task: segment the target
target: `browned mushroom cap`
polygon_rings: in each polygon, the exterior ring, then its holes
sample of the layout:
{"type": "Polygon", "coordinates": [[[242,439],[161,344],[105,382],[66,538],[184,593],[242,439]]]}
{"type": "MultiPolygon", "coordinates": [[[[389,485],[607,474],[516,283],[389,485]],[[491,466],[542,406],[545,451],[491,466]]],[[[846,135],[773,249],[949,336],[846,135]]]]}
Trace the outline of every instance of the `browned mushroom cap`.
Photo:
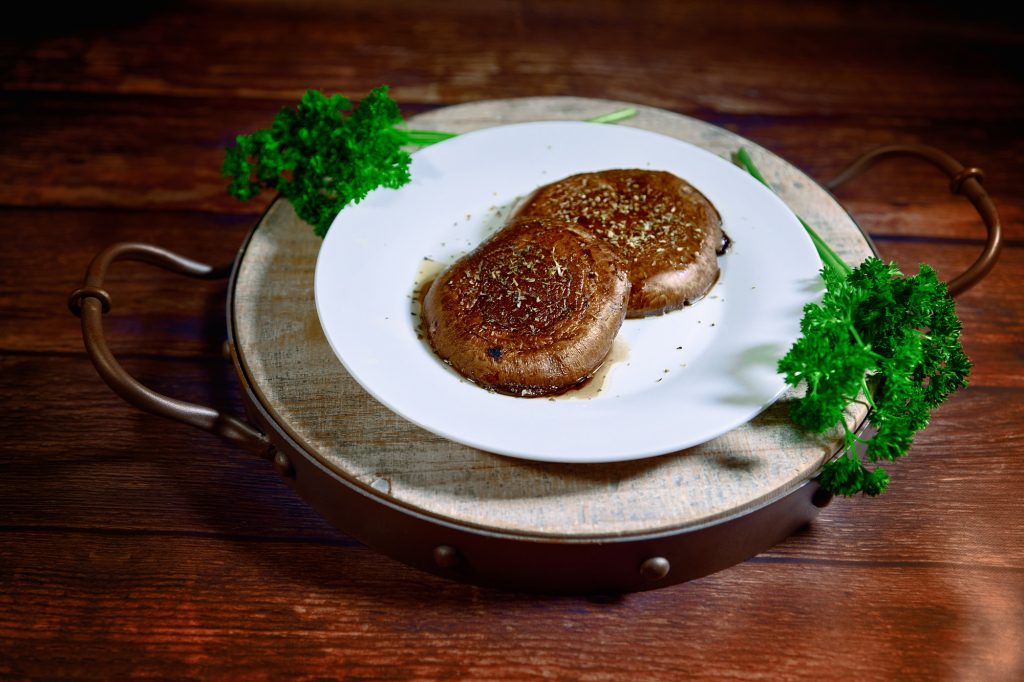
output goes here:
{"type": "Polygon", "coordinates": [[[664,313],[679,308],[700,298],[713,286],[719,275],[717,256],[724,248],[720,216],[712,204],[688,183],[668,172],[630,169],[578,174],[540,188],[524,201],[514,214],[518,218],[548,218],[576,223],[614,248],[627,264],[632,287],[626,315],[632,318],[664,313]]]}
{"type": "Polygon", "coordinates": [[[560,221],[529,219],[513,223],[442,273],[431,285],[424,299],[423,320],[427,336],[436,353],[464,376],[489,389],[516,396],[540,396],[562,392],[586,380],[601,366],[624,319],[629,288],[625,267],[609,247],[577,227],[560,221]]]}

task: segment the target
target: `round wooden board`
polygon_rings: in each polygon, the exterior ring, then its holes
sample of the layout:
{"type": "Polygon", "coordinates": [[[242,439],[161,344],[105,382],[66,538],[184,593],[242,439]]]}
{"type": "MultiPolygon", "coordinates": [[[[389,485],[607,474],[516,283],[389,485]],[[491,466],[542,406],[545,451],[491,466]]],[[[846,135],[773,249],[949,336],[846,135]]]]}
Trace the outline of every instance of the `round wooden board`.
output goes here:
{"type": "MultiPolygon", "coordinates": [[[[313,278],[320,241],[286,201],[278,200],[266,213],[241,255],[232,299],[238,358],[258,400],[290,437],[331,470],[385,500],[427,516],[485,530],[534,537],[598,538],[695,528],[754,509],[779,498],[806,482],[838,447],[839,435],[810,438],[793,428],[783,399],[751,422],[704,445],[660,457],[622,463],[573,465],[539,463],[490,454],[447,441],[415,426],[376,402],[348,375],[331,350],[321,330],[314,303],[313,278]]],[[[858,262],[873,253],[870,243],[843,208],[819,185],[788,163],[735,134],[692,118],[638,105],[638,116],[620,124],[656,131],[701,146],[726,159],[743,144],[792,209],[809,221],[848,262],[858,262]]],[[[462,132],[507,123],[535,120],[581,120],[632,104],[607,100],[544,97],[469,103],[430,112],[411,119],[412,127],[462,132]]],[[[855,429],[866,416],[862,407],[848,413],[848,425],[855,429]]]]}

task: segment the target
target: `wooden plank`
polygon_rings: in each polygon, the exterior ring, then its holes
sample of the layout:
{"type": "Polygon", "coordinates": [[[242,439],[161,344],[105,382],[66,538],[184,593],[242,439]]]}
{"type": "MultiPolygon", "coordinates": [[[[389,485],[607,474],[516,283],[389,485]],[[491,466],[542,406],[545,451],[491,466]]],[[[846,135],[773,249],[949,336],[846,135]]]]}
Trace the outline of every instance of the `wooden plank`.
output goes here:
{"type": "Polygon", "coordinates": [[[226,102],[170,98],[73,97],[45,95],[0,100],[0,123],[11,142],[0,155],[4,163],[0,175],[6,188],[0,190],[0,204],[16,206],[186,209],[230,213],[259,211],[226,195],[226,181],[219,176],[224,150],[236,134],[268,125],[281,105],[263,101],[244,109],[226,102]]]}
{"type": "MultiPolygon", "coordinates": [[[[119,241],[142,241],[179,251],[182,255],[218,265],[231,262],[257,216],[180,212],[77,211],[0,209],[0,229],[6,243],[0,254],[0,352],[35,353],[83,353],[81,326],[67,309],[67,296],[82,284],[88,264],[102,248],[119,241]]],[[[118,355],[154,354],[220,357],[226,334],[226,281],[205,282],[171,274],[146,264],[120,263],[111,268],[105,285],[113,299],[113,311],[104,318],[105,332],[113,352],[118,355]]]]}
{"type": "MultiPolygon", "coordinates": [[[[849,197],[845,190],[838,195],[839,200],[882,249],[881,242],[903,239],[917,243],[926,243],[930,240],[941,243],[963,244],[968,252],[976,245],[979,253],[986,237],[986,229],[977,212],[966,199],[938,195],[929,200],[904,201],[899,199],[885,200],[885,188],[871,187],[878,194],[873,197],[862,191],[857,197],[849,197]]],[[[1014,248],[1024,247],[1024,235],[1019,227],[1024,219],[1024,203],[1014,198],[1007,199],[991,195],[1003,225],[1005,245],[1014,248]]]]}
{"type": "Polygon", "coordinates": [[[1017,521],[1021,508],[1017,493],[1024,484],[1024,472],[1007,458],[1024,446],[1024,435],[1000,425],[1009,422],[1024,423],[1024,406],[1020,401],[1019,388],[969,388],[953,397],[933,414],[932,423],[919,433],[908,456],[885,466],[892,477],[889,491],[877,498],[836,499],[819,517],[806,535],[777,546],[768,554],[822,560],[853,557],[858,561],[906,564],[955,563],[1024,568],[1024,527],[1017,521]]]}
{"type": "MultiPolygon", "coordinates": [[[[298,96],[269,100],[229,100],[176,97],[88,95],[80,96],[51,93],[22,93],[0,99],[0,127],[6,131],[6,143],[0,150],[0,205],[30,207],[121,208],[155,210],[198,210],[222,213],[258,213],[267,199],[243,204],[226,195],[226,181],[219,175],[224,151],[236,135],[267,126],[282,106],[294,105],[298,96]]],[[[695,116],[758,142],[815,178],[826,180],[871,147],[896,142],[921,142],[936,145],[967,164],[982,166],[988,174],[987,185],[998,205],[1008,206],[1008,224],[1019,224],[1024,176],[1020,162],[1024,149],[1015,141],[1019,120],[995,121],[968,129],[952,114],[943,119],[859,117],[844,113],[822,117],[794,117],[762,114],[726,115],[700,110],[695,116]]],[[[934,207],[940,217],[947,209],[960,220],[970,216],[965,200],[948,195],[943,175],[922,162],[893,160],[882,163],[868,175],[852,182],[839,193],[843,201],[877,201],[895,204],[912,216],[912,207],[934,207]]],[[[408,116],[424,109],[423,101],[400,99],[408,116]]],[[[359,97],[367,90],[348,86],[343,91],[359,97]]],[[[621,97],[627,101],[642,101],[642,97],[621,97]]],[[[673,110],[686,112],[686,107],[670,106],[673,110]]]]}
{"type": "Polygon", "coordinates": [[[767,114],[825,114],[933,116],[937,110],[962,119],[1018,119],[1024,104],[1013,68],[1022,38],[997,16],[930,8],[925,29],[914,7],[850,6],[803,2],[782,10],[756,2],[732,3],[725,13],[713,2],[659,3],[487,3],[470,10],[453,5],[361,2],[337,3],[179,4],[123,19],[109,31],[47,34],[31,29],[0,53],[0,63],[10,63],[0,83],[7,90],[61,90],[210,97],[296,99],[307,86],[362,93],[383,82],[393,84],[400,99],[437,103],[532,95],[572,95],[626,99],[691,113],[703,111],[767,114]],[[307,49],[273,49],[286,44],[307,49]]]}
{"type": "MultiPolygon", "coordinates": [[[[215,534],[333,538],[337,535],[293,493],[267,462],[193,428],[146,414],[124,403],[99,378],[89,362],[83,357],[7,357],[0,359],[0,402],[6,407],[0,417],[0,430],[11,438],[0,450],[0,464],[4,473],[0,486],[0,526],[92,527],[215,534]]],[[[174,397],[211,406],[237,416],[243,413],[233,371],[225,361],[162,360],[146,357],[127,360],[123,366],[144,384],[174,397]]]]}
{"type": "Polygon", "coordinates": [[[1024,596],[1020,572],[976,566],[872,566],[756,560],[687,585],[615,599],[546,598],[475,588],[420,574],[357,548],[280,543],[69,533],[22,533],[0,535],[0,572],[7,588],[0,595],[0,674],[13,677],[126,676],[266,678],[277,676],[342,679],[559,679],[592,680],[650,679],[747,680],[757,677],[816,680],[833,676],[837,670],[862,680],[921,679],[1015,679],[1024,669],[1024,655],[1016,645],[1024,634],[1019,605],[1024,596]]]}
{"type": "MultiPolygon", "coordinates": [[[[267,463],[197,430],[153,417],[127,405],[102,384],[84,358],[0,357],[0,431],[10,436],[0,450],[0,535],[37,529],[42,532],[100,529],[128,535],[195,536],[238,541],[296,541],[349,546],[354,542],[325,523],[292,492],[267,463]],[[58,419],[65,428],[51,428],[58,419]]],[[[1024,528],[1016,522],[1024,473],[1016,464],[1024,436],[1001,425],[1024,422],[1023,390],[1019,384],[1011,388],[971,388],[944,404],[907,457],[891,465],[892,491],[876,499],[836,499],[810,528],[767,553],[769,557],[846,562],[971,565],[1024,569],[1024,528]]],[[[126,362],[126,368],[147,385],[175,396],[240,415],[241,409],[231,370],[221,363],[137,358],[126,362]]]]}

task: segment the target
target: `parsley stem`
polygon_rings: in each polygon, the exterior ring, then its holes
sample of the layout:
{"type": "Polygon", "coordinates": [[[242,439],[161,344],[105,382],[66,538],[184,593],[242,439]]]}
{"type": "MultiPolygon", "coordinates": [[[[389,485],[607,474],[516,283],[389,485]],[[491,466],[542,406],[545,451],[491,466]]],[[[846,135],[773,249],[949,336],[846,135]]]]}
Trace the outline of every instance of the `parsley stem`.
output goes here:
{"type": "Polygon", "coordinates": [[[868,402],[873,409],[877,409],[877,406],[874,400],[869,387],[867,384],[866,379],[862,379],[861,384],[861,389],[868,402]]]}
{"type": "Polygon", "coordinates": [[[864,342],[852,321],[852,320],[847,319],[848,325],[850,331],[857,343],[859,345],[866,350],[870,350],[864,342]]]}
{"type": "Polygon", "coordinates": [[[862,351],[874,358],[876,361],[880,361],[884,359],[884,357],[871,349],[870,345],[865,343],[856,328],[851,319],[847,318],[846,322],[849,330],[862,351]]]}
{"type": "Polygon", "coordinates": [[[417,146],[426,146],[455,137],[458,134],[448,132],[424,130],[412,130],[400,128],[391,128],[388,133],[395,136],[401,144],[405,144],[417,146]]]}
{"type": "Polygon", "coordinates": [[[845,439],[846,443],[845,448],[852,450],[851,443],[858,442],[864,444],[868,443],[868,441],[859,437],[857,434],[852,431],[846,423],[845,418],[841,422],[845,431],[846,438],[845,439]]]}
{"type": "MultiPolygon", "coordinates": [[[[423,147],[456,137],[458,133],[417,129],[391,128],[387,133],[396,137],[401,144],[423,147]]],[[[585,122],[609,124],[618,122],[635,116],[638,112],[634,107],[629,107],[584,120],[585,122]]]]}
{"type": "Polygon", "coordinates": [[[633,117],[637,114],[637,110],[632,107],[628,107],[602,115],[586,119],[585,122],[596,123],[613,123],[633,117]]]}
{"type": "MultiPolygon", "coordinates": [[[[810,237],[821,259],[825,266],[833,269],[845,278],[852,272],[852,268],[844,262],[840,256],[826,243],[808,223],[798,216],[796,217],[810,237]]],[[[745,148],[739,147],[735,157],[750,175],[774,192],[775,191],[756,166],[745,148]]]]}

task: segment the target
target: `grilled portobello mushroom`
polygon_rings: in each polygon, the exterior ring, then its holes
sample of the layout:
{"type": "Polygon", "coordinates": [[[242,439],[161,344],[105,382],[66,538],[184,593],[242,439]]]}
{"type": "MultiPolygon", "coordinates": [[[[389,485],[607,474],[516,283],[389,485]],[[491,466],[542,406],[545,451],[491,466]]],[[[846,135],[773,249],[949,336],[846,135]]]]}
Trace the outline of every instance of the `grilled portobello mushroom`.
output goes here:
{"type": "Polygon", "coordinates": [[[717,280],[719,273],[717,256],[725,251],[726,241],[717,210],[700,192],[683,180],[668,172],[630,169],[577,174],[540,188],[520,203],[514,214],[515,218],[545,218],[575,223],[613,248],[627,264],[631,289],[626,317],[634,318],[665,313],[689,304],[705,295],[717,280]]]}
{"type": "Polygon", "coordinates": [[[487,389],[510,395],[534,397],[561,393],[585,381],[602,365],[624,318],[630,286],[625,265],[608,245],[574,224],[543,218],[518,219],[444,271],[428,289],[423,302],[422,313],[425,334],[437,354],[461,374],[487,389]]]}

